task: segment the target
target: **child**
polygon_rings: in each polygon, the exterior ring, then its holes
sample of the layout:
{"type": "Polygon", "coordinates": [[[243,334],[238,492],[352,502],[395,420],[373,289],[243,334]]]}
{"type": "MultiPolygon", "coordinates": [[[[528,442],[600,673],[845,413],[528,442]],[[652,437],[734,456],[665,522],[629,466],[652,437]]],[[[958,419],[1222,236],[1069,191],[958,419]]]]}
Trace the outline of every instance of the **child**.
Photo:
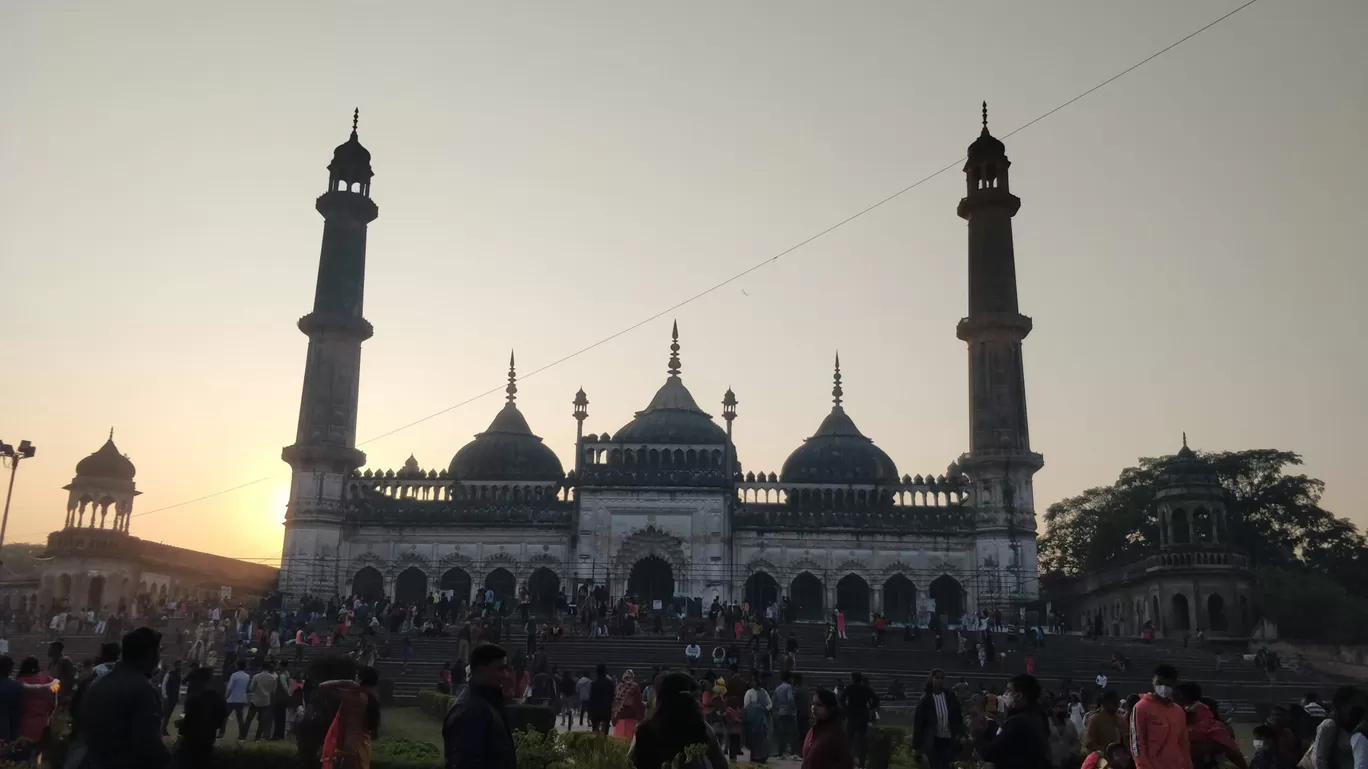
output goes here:
{"type": "Polygon", "coordinates": [[[1265,723],[1256,726],[1253,732],[1253,739],[1254,753],[1249,762],[1249,769],[1275,769],[1277,765],[1276,745],[1277,733],[1273,727],[1265,723]]]}

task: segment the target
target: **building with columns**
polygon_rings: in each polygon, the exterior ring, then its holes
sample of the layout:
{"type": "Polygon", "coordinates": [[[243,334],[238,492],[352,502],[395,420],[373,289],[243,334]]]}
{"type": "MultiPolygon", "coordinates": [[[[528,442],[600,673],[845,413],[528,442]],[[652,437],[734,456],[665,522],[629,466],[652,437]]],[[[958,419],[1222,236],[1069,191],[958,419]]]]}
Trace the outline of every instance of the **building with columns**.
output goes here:
{"type": "Polygon", "coordinates": [[[264,595],[276,585],[277,568],[145,540],[131,534],[134,500],[139,494],[134,479],[137,471],[132,461],[117,448],[112,428],[106,442],[96,451],[77,463],[72,481],[63,489],[68,491],[67,513],[63,529],[49,534],[44,563],[35,575],[0,580],[0,608],[31,611],[43,615],[58,607],[74,611],[92,610],[105,614],[127,611],[136,618],[171,601],[222,597],[241,599],[264,595]]]}
{"type": "Polygon", "coordinates": [[[721,423],[701,407],[684,382],[679,329],[673,329],[665,381],[629,423],[610,433],[588,429],[590,400],[583,390],[575,394],[576,452],[569,469],[532,429],[518,408],[515,361],[510,359],[506,402],[485,429],[439,468],[423,467],[413,456],[398,470],[372,470],[355,442],[362,344],[374,333],[363,312],[367,228],[379,216],[371,189],[371,155],[359,142],[354,115],[352,135],[334,151],[325,192],[315,202],[325,222],[313,308],[297,324],[308,339],[298,431],[282,457],[293,469],[280,578],[286,595],[353,593],[415,601],[439,588],[465,600],[486,589],[509,598],[525,587],[538,607],[550,607],[563,590],[572,602],[590,586],[663,603],[679,598],[767,601],[789,595],[801,617],[818,620],[838,605],[855,622],[880,612],[898,621],[940,615],[953,622],[968,612],[1019,606],[1038,597],[1032,477],[1044,460],[1030,449],[1022,351],[1032,320],[1019,312],[1012,224],[1021,202],[1010,190],[1006,147],[989,133],[985,106],[982,133],[967,149],[966,193],[957,206],[968,233],[968,311],[956,331],[968,347],[970,421],[968,452],[949,451],[944,472],[901,475],[894,461],[858,428],[849,414],[837,359],[830,412],[776,472],[744,471],[731,432],[739,401],[730,390],[721,396],[721,423]]]}
{"type": "Polygon", "coordinates": [[[1255,579],[1246,554],[1230,545],[1227,503],[1229,496],[1212,467],[1189,448],[1184,434],[1183,446],[1162,473],[1154,500],[1160,526],[1160,541],[1157,550],[1135,561],[1099,572],[1082,575],[1051,586],[1050,594],[1060,600],[1071,625],[1101,635],[1134,637],[1151,630],[1157,637],[1179,638],[1202,630],[1207,637],[1248,637],[1254,628],[1255,579]]]}

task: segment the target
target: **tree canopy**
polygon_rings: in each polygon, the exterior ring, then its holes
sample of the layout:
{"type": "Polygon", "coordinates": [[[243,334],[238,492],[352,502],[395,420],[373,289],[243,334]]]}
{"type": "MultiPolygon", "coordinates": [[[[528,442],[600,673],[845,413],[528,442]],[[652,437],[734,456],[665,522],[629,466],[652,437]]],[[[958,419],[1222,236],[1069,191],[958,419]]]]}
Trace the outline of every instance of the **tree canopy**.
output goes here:
{"type": "MultiPolygon", "coordinates": [[[[1327,577],[1352,593],[1368,597],[1368,540],[1351,522],[1320,508],[1324,482],[1293,471],[1303,463],[1297,453],[1268,449],[1255,449],[1231,452],[1199,453],[1230,494],[1227,502],[1230,544],[1245,551],[1257,567],[1304,570],[1327,577]]],[[[1112,486],[1093,488],[1051,505],[1044,515],[1048,530],[1038,543],[1042,571],[1071,575],[1096,570],[1154,552],[1159,546],[1159,522],[1154,500],[1160,474],[1175,457],[1142,458],[1138,467],[1126,468],[1112,486]]]]}

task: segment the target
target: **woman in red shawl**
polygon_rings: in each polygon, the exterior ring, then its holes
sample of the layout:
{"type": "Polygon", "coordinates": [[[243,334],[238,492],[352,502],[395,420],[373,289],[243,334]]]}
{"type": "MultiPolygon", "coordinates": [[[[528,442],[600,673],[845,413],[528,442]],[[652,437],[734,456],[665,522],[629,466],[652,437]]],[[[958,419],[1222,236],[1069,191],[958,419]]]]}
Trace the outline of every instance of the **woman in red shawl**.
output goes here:
{"type": "Polygon", "coordinates": [[[831,691],[823,689],[817,692],[811,704],[812,725],[803,747],[802,769],[854,769],[853,750],[845,728],[837,697],[831,691]]]}
{"type": "Polygon", "coordinates": [[[615,736],[630,741],[635,735],[637,724],[644,714],[644,707],[641,690],[635,679],[634,672],[630,669],[624,672],[617,686],[613,706],[612,718],[615,724],[615,736]]]}
{"type": "Polygon", "coordinates": [[[18,738],[40,742],[56,709],[59,690],[59,684],[57,680],[42,670],[39,660],[35,657],[29,656],[21,662],[17,679],[24,687],[23,700],[18,738]]]}

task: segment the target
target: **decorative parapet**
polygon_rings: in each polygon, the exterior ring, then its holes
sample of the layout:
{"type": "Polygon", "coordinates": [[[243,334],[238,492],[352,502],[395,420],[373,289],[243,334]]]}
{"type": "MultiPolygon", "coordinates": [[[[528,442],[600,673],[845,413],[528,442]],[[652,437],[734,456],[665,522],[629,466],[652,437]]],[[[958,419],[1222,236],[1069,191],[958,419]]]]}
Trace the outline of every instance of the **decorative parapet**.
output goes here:
{"type": "Polygon", "coordinates": [[[522,502],[516,501],[502,501],[496,502],[448,499],[427,501],[409,498],[394,498],[371,492],[350,500],[345,519],[355,525],[375,524],[388,525],[449,525],[568,527],[572,526],[574,503],[552,498],[522,502]]]}

